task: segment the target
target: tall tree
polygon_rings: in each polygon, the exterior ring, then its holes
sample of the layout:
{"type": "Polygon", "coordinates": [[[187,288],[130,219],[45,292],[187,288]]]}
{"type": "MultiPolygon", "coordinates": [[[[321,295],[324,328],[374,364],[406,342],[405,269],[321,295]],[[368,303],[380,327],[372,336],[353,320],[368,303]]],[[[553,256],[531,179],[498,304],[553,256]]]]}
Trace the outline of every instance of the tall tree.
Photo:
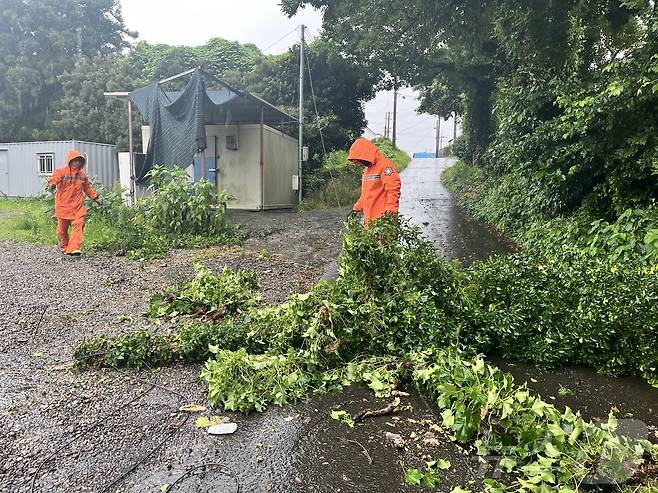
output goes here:
{"type": "Polygon", "coordinates": [[[496,44],[491,37],[493,1],[419,0],[282,0],[282,9],[290,16],[306,5],[322,8],[326,35],[339,46],[342,52],[377,75],[380,86],[390,87],[395,80],[423,88],[433,86],[435,95],[440,87],[452,88],[453,94],[443,97],[443,105],[425,104],[437,114],[445,115],[462,108],[462,100],[454,95],[465,93],[469,96],[466,101],[470,108],[467,131],[473,144],[473,155],[482,156],[488,143],[491,130],[491,98],[496,74],[495,67],[496,44]]]}
{"type": "Polygon", "coordinates": [[[119,0],[44,0],[36,1],[14,0],[1,0],[0,5],[0,115],[0,142],[32,138],[36,130],[44,129],[51,116],[52,105],[61,95],[62,88],[60,76],[73,68],[76,57],[103,55],[116,52],[126,46],[126,38],[135,35],[127,31],[122,18],[119,0]]]}
{"type": "MultiPolygon", "coordinates": [[[[334,44],[319,37],[307,46],[307,61],[305,77],[305,100],[304,109],[307,120],[306,137],[311,153],[311,166],[318,166],[322,159],[323,141],[327,151],[346,148],[356,137],[360,136],[366,124],[363,103],[374,96],[375,77],[352,60],[342,55],[334,44]]],[[[237,83],[254,92],[259,94],[269,101],[286,109],[292,114],[297,115],[299,64],[299,48],[298,44],[283,54],[265,59],[237,83]]]]}
{"type": "Polygon", "coordinates": [[[306,4],[323,10],[326,33],[345,52],[377,67],[381,78],[387,67],[402,68],[408,82],[421,89],[424,109],[443,116],[456,109],[465,112],[465,142],[462,157],[499,173],[517,172],[529,179],[546,212],[553,214],[578,207],[586,200],[604,210],[617,211],[630,204],[645,204],[656,196],[657,87],[655,81],[658,6],[651,0],[282,0],[282,9],[291,16],[306,4]],[[382,46],[389,41],[397,45],[389,58],[382,56],[382,46]],[[398,53],[408,53],[401,61],[398,53]]]}

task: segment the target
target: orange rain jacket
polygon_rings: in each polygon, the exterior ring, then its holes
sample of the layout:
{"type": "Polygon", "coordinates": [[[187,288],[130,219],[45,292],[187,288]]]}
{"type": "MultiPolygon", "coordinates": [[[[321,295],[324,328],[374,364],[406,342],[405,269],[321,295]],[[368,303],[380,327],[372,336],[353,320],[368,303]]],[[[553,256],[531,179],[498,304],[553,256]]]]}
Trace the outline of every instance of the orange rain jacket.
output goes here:
{"type": "Polygon", "coordinates": [[[401,184],[400,176],[394,163],[382,155],[376,146],[366,138],[358,138],[349,149],[348,159],[365,161],[372,164],[363,168],[361,195],[353,208],[356,211],[364,213],[366,223],[378,218],[386,212],[398,213],[401,184]]]}
{"type": "Polygon", "coordinates": [[[78,170],[71,165],[71,161],[78,157],[84,158],[81,153],[75,150],[70,150],[67,156],[66,166],[56,169],[48,181],[47,187],[56,186],[55,201],[55,216],[58,218],[71,220],[85,216],[87,211],[84,205],[84,193],[92,200],[96,200],[99,197],[93,189],[87,176],[83,168],[78,170]]]}

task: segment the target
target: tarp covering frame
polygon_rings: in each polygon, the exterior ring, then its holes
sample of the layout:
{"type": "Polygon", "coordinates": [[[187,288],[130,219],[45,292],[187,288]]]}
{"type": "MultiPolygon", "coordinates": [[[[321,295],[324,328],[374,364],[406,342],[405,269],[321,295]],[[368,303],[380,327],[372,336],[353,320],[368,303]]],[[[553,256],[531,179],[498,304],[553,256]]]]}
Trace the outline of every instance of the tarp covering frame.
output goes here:
{"type": "Polygon", "coordinates": [[[241,91],[222,80],[205,72],[200,67],[149,85],[129,93],[128,97],[137,107],[142,115],[144,122],[150,126],[150,137],[144,164],[136,173],[136,182],[144,182],[147,174],[155,164],[186,167],[193,162],[194,155],[205,150],[207,146],[205,125],[218,124],[226,125],[245,124],[263,124],[274,126],[296,122],[295,118],[259,97],[246,91],[241,91]],[[187,74],[193,74],[183,91],[164,91],[160,85],[187,74]],[[219,91],[208,91],[206,87],[206,79],[211,79],[226,89],[219,91]]]}

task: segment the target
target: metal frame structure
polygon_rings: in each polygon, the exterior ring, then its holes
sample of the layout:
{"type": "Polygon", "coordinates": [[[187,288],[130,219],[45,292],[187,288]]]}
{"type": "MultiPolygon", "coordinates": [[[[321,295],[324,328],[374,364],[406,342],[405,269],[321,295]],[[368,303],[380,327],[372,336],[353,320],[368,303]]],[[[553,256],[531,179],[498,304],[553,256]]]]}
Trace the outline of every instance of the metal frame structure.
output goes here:
{"type": "MultiPolygon", "coordinates": [[[[264,158],[263,137],[264,116],[265,106],[283,115],[290,120],[285,123],[296,123],[297,119],[256,95],[236,88],[227,82],[209,73],[204,71],[204,75],[230,91],[245,99],[258,104],[260,108],[260,133],[261,137],[260,150],[261,182],[261,195],[264,191],[263,174],[264,158]]],[[[128,139],[130,170],[130,196],[131,204],[134,205],[136,201],[135,170],[133,138],[132,111],[133,109],[128,90],[115,92],[104,92],[104,96],[124,98],[127,100],[128,116],[128,139]]],[[[302,162],[303,114],[303,97],[300,97],[299,160],[299,200],[301,201],[302,194],[301,185],[302,162]]],[[[193,73],[198,69],[203,71],[202,67],[197,67],[158,81],[158,85],[173,81],[193,73]]],[[[201,177],[206,178],[205,150],[204,150],[201,167],[201,177]]],[[[300,72],[300,87],[303,92],[303,63],[300,72]]],[[[303,28],[302,30],[302,48],[303,44],[303,28]]]]}

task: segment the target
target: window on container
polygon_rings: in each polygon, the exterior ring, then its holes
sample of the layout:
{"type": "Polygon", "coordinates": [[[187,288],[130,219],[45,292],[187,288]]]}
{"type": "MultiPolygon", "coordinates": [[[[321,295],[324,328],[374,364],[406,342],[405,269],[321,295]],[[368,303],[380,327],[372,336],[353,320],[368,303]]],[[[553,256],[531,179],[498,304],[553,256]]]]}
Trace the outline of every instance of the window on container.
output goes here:
{"type": "Polygon", "coordinates": [[[38,154],[38,166],[39,174],[45,175],[49,175],[53,173],[54,169],[54,153],[45,153],[43,154],[38,154]]]}
{"type": "Polygon", "coordinates": [[[235,151],[239,150],[239,147],[236,135],[227,135],[226,138],[226,149],[229,150],[235,151]]]}

